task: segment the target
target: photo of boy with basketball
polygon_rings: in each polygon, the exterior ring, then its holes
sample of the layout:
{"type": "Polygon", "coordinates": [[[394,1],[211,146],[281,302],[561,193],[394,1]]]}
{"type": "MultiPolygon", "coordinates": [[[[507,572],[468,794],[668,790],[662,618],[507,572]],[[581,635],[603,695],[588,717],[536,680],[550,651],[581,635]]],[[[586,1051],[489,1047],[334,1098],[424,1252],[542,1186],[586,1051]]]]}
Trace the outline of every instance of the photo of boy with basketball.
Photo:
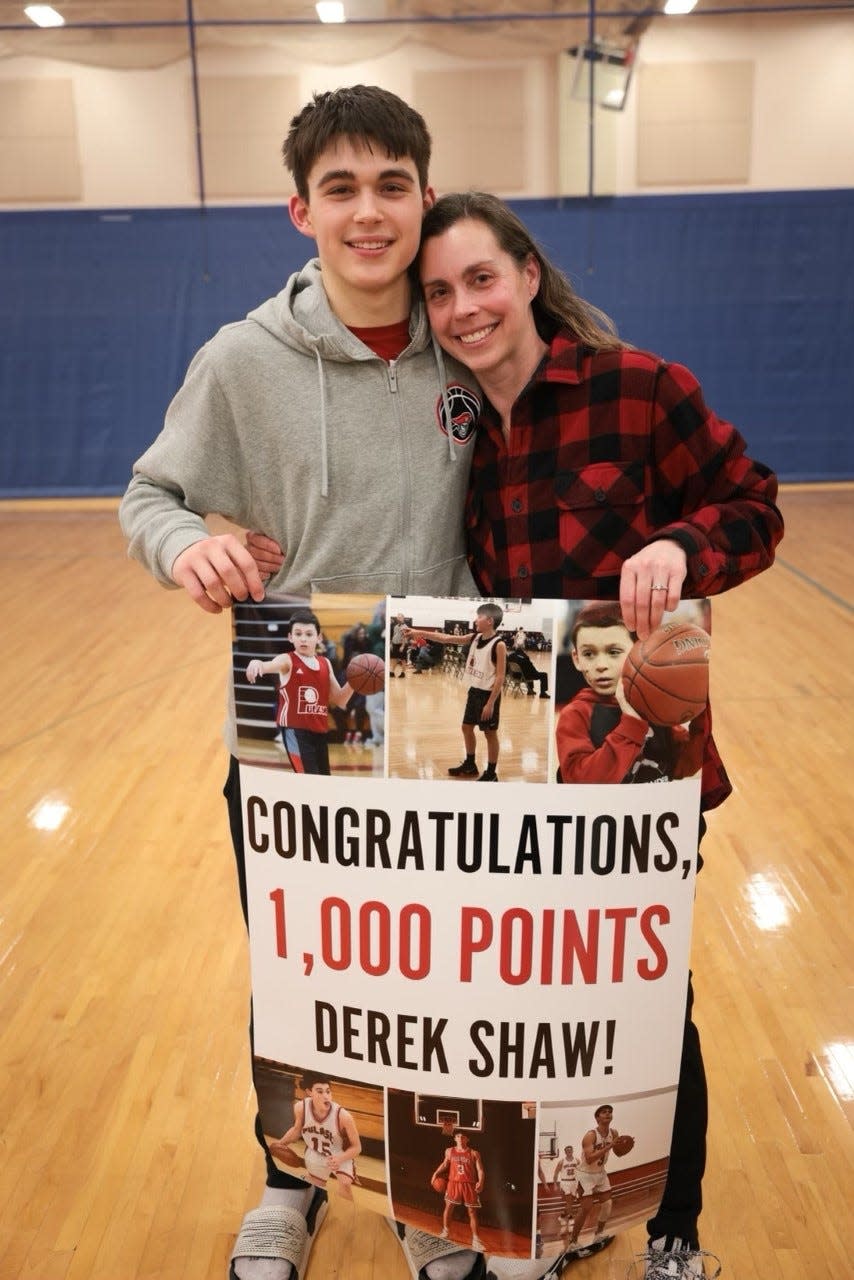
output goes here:
{"type": "Polygon", "coordinates": [[[279,679],[276,723],[280,727],[283,745],[295,773],[329,775],[330,769],[327,735],[329,706],[345,707],[355,692],[349,683],[339,684],[328,658],[317,653],[321,627],[318,618],[309,609],[296,609],[290,617],[286,634],[293,648],[268,660],[252,659],[246,669],[246,679],[253,685],[259,677],[277,673],[279,679]]]}
{"type": "Polygon", "coordinates": [[[571,628],[571,660],[586,683],[562,709],[556,722],[556,747],[560,782],[569,783],[635,783],[664,781],[690,777],[701,769],[707,729],[705,702],[689,724],[653,724],[636,710],[627,696],[623,681],[626,660],[635,647],[635,638],[624,623],[620,606],[609,601],[585,604],[576,615],[571,628]]]}
{"type": "Polygon", "coordinates": [[[349,1201],[353,1199],[352,1187],[356,1179],[355,1157],[361,1152],[361,1142],[352,1114],[333,1100],[330,1080],[326,1077],[316,1073],[304,1075],[301,1084],[306,1096],[294,1103],[294,1123],[280,1139],[268,1143],[270,1154],[293,1166],[295,1154],[291,1144],[301,1139],[305,1145],[303,1160],[308,1179],[314,1186],[324,1190],[330,1176],[335,1176],[341,1196],[349,1201]]]}
{"type": "Polygon", "coordinates": [[[577,1167],[577,1177],[580,1194],[580,1204],[572,1221],[569,1244],[577,1243],[595,1208],[594,1238],[603,1236],[613,1208],[611,1185],[606,1168],[607,1162],[612,1151],[617,1155],[625,1155],[632,1149],[635,1141],[628,1135],[624,1135],[622,1144],[617,1130],[611,1126],[613,1107],[609,1102],[597,1107],[594,1112],[595,1126],[587,1131],[582,1140],[581,1158],[577,1167]]]}

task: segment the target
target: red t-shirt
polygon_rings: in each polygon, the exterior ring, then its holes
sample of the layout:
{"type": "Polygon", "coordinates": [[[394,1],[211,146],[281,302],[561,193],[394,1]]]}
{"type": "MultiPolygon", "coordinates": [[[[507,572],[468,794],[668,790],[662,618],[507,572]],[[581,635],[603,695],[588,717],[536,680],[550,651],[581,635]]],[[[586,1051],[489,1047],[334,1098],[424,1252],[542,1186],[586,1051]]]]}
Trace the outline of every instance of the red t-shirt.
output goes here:
{"type": "Polygon", "coordinates": [[[395,360],[410,343],[409,326],[409,319],[407,318],[394,324],[383,326],[362,327],[348,326],[351,332],[380,358],[387,361],[395,360]]]}

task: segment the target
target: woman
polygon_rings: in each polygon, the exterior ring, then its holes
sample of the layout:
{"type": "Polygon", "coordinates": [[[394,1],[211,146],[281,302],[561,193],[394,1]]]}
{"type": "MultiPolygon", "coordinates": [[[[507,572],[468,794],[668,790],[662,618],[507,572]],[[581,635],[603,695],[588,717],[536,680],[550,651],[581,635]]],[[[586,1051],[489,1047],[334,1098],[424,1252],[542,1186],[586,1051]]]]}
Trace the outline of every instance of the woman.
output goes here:
{"type": "MultiPolygon", "coordinates": [[[[627,628],[645,637],[684,596],[707,596],[729,588],[770,566],[783,529],[772,472],[748,458],[740,433],[706,408],[699,385],[688,370],[621,342],[607,317],[575,294],[567,279],[547,260],[517,216],[495,196],[474,192],[443,197],[426,213],[418,268],[431,326],[442,348],[465,363],[476,375],[486,399],[480,419],[466,508],[469,562],[481,592],[488,596],[619,600],[627,628]]],[[[647,1278],[704,1276],[697,1230],[705,1156],[707,1097],[699,1038],[691,1020],[692,992],[690,988],[668,1179],[662,1203],[648,1227],[647,1278]]],[[[702,807],[720,804],[732,790],[710,735],[703,768],[702,807]]]]}
{"type": "Polygon", "coordinates": [[[698,384],[689,371],[622,343],[607,317],[576,295],[565,276],[547,260],[517,216],[495,196],[475,192],[442,197],[425,216],[419,265],[430,322],[443,349],[460,357],[474,371],[486,396],[467,507],[470,561],[482,591],[511,597],[620,598],[628,628],[645,636],[679,601],[686,578],[690,594],[710,595],[744,580],[770,565],[783,525],[774,503],[777,482],[769,470],[745,457],[742,437],[705,407],[698,384]],[[488,531],[492,519],[509,537],[500,548],[488,531]]]}

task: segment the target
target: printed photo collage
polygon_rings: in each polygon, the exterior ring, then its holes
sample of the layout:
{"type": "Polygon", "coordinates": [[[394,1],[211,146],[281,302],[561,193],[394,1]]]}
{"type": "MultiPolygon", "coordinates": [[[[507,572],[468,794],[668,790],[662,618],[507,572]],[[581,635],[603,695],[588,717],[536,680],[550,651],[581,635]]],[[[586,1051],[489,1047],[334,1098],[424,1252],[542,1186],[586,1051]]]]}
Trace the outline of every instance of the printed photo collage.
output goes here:
{"type": "Polygon", "coordinates": [[[234,608],[233,674],[240,758],[244,762],[304,773],[428,780],[556,782],[638,782],[691,776],[699,769],[708,686],[710,613],[708,601],[686,601],[664,621],[656,652],[638,657],[640,643],[624,626],[618,605],[596,601],[507,601],[413,596],[387,597],[316,595],[310,601],[289,599],[240,604],[234,608]],[[626,713],[634,720],[631,748],[610,751],[613,731],[626,713]]]}
{"type": "MultiPolygon", "coordinates": [[[[453,783],[455,787],[488,781],[541,784],[669,782],[693,777],[700,771],[705,735],[711,620],[707,601],[686,602],[643,642],[626,629],[617,604],[598,601],[539,601],[318,595],[237,605],[234,610],[233,669],[240,763],[288,779],[299,774],[383,780],[373,786],[453,783]]],[[[343,1037],[371,1045],[370,1060],[385,1065],[384,1083],[317,1068],[324,1055],[285,1049],[253,1059],[262,1128],[270,1151],[281,1169],[419,1229],[500,1256],[549,1257],[650,1216],[660,1199],[666,1175],[676,1084],[594,1094],[576,1083],[571,1103],[525,1097],[523,1079],[516,1098],[476,1096],[476,1081],[466,1079],[464,1092],[421,1093],[405,1087],[413,1056],[441,1053],[441,1019],[408,1015],[402,1004],[385,1012],[316,999],[309,985],[299,998],[314,1005],[304,1033],[283,1043],[330,1047],[343,1037]]],[[[540,1061],[569,1050],[539,1040],[543,1026],[502,1021],[497,1057],[510,1063],[524,1051],[513,1035],[527,1034],[524,1052],[540,1061]]],[[[283,910],[275,928],[280,955],[285,956],[284,890],[265,885],[258,898],[266,912],[271,898],[283,910]]],[[[460,808],[493,804],[479,792],[460,793],[460,808]]],[[[286,795],[299,795],[299,783],[287,783],[286,795]]]]}

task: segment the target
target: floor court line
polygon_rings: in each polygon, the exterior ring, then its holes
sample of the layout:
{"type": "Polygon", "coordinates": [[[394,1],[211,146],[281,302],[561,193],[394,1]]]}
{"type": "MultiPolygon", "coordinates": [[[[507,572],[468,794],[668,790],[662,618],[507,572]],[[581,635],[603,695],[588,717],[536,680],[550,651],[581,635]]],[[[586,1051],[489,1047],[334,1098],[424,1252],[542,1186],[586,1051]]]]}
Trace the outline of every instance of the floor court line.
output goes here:
{"type": "Polygon", "coordinates": [[[834,592],[819,581],[778,555],[774,562],[815,589],[824,596],[836,603],[849,612],[854,611],[854,604],[834,592]]]}

